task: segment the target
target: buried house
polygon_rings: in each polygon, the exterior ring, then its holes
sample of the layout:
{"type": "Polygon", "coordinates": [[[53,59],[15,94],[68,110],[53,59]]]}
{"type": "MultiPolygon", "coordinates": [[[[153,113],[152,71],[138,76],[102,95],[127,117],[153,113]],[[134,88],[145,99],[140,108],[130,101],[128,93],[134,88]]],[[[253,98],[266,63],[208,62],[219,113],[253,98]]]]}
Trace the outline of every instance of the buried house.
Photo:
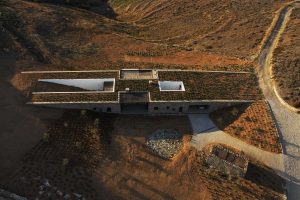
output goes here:
{"type": "Polygon", "coordinates": [[[82,71],[52,71],[23,72],[21,76],[26,76],[26,80],[30,80],[30,93],[31,95],[29,104],[59,108],[78,109],[88,109],[100,112],[135,114],[168,114],[207,113],[217,109],[238,104],[252,102],[262,98],[257,79],[254,73],[244,72],[226,72],[175,70],[149,70],[126,69],[122,70],[82,71]]]}

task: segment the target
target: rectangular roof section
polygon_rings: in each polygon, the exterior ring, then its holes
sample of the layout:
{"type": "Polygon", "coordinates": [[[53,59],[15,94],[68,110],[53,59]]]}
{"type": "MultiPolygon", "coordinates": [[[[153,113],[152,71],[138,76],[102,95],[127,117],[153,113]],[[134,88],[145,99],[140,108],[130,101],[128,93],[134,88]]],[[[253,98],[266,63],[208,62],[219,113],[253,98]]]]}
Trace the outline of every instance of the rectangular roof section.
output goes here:
{"type": "Polygon", "coordinates": [[[158,87],[152,86],[150,90],[151,92],[151,100],[156,101],[188,100],[254,100],[262,98],[262,94],[260,89],[258,85],[258,81],[256,75],[252,73],[234,73],[212,72],[190,71],[159,71],[159,81],[182,81],[185,88],[185,92],[169,92],[159,91],[158,87]]]}
{"type": "Polygon", "coordinates": [[[115,78],[115,91],[110,94],[89,93],[84,91],[79,94],[37,94],[33,94],[32,102],[39,102],[48,101],[63,102],[70,101],[81,102],[94,101],[92,102],[111,101],[118,101],[119,92],[123,92],[127,90],[131,92],[150,92],[150,97],[149,101],[214,101],[251,101],[264,98],[259,87],[257,78],[254,73],[222,72],[195,71],[175,70],[157,70],[157,80],[153,79],[122,79],[122,71],[113,71],[81,72],[57,72],[53,73],[49,72],[45,73],[24,73],[25,79],[32,81],[31,90],[32,91],[38,79],[51,79],[74,78],[76,79],[115,78]],[[185,91],[160,91],[159,82],[163,82],[166,81],[179,82],[183,84],[185,91]]]}

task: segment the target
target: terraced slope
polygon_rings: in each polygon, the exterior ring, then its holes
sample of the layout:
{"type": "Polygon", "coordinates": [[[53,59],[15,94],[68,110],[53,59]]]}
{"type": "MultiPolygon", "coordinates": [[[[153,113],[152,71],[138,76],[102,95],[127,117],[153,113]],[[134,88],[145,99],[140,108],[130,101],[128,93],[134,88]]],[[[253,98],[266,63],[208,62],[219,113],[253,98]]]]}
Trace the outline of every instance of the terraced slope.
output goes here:
{"type": "Polygon", "coordinates": [[[139,38],[159,42],[165,42],[171,44],[180,44],[194,49],[222,53],[242,57],[247,57],[255,52],[259,46],[264,35],[272,21],[276,11],[280,6],[288,1],[281,1],[269,0],[261,1],[257,0],[251,1],[233,1],[223,0],[219,1],[209,0],[203,1],[181,0],[161,0],[157,1],[143,0],[131,0],[127,1],[115,0],[110,0],[111,5],[118,15],[118,19],[134,23],[139,28],[138,31],[132,31],[131,34],[139,38]]]}
{"type": "MultiPolygon", "coordinates": [[[[256,53],[262,39],[274,16],[274,12],[283,4],[291,0],[277,1],[273,0],[257,1],[232,2],[227,0],[216,1],[210,0],[202,1],[182,0],[173,0],[169,1],[163,0],[152,1],[148,0],[132,0],[128,1],[112,0],[105,4],[107,9],[114,9],[112,15],[108,17],[101,12],[102,7],[82,8],[81,4],[77,7],[73,5],[68,7],[60,5],[56,1],[46,0],[54,4],[48,4],[19,0],[8,0],[6,6],[0,6],[1,12],[0,22],[1,20],[0,34],[6,40],[1,46],[0,52],[10,56],[21,57],[27,61],[34,59],[44,63],[61,64],[66,68],[70,69],[80,65],[81,69],[88,67],[95,68],[101,67],[108,62],[133,61],[123,56],[130,52],[152,52],[161,49],[169,55],[178,52],[178,44],[181,51],[194,49],[199,51],[243,58],[247,58],[256,53]],[[160,47],[168,43],[169,47],[160,47]]],[[[27,65],[32,66],[32,62],[27,65]]]]}
{"type": "Polygon", "coordinates": [[[34,59],[41,63],[56,64],[64,64],[76,61],[84,62],[93,58],[94,64],[96,59],[101,59],[103,64],[107,59],[107,55],[103,49],[110,46],[108,44],[112,38],[115,40],[124,40],[121,36],[111,35],[125,32],[130,26],[105,17],[99,14],[74,7],[66,7],[59,5],[37,3],[18,0],[9,0],[4,6],[0,4],[0,34],[5,39],[5,43],[1,43],[0,55],[13,56],[17,59],[23,59],[29,62],[34,59]]]}

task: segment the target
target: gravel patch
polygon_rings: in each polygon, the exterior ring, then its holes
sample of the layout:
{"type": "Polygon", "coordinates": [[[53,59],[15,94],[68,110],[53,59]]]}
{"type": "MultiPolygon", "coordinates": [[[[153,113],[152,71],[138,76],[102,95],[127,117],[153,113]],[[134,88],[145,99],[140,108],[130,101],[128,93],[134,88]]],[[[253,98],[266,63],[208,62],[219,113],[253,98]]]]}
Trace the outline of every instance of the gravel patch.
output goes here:
{"type": "Polygon", "coordinates": [[[152,133],[147,139],[146,145],[154,152],[163,158],[169,159],[176,155],[182,148],[183,146],[182,135],[176,131],[175,130],[167,129],[159,129],[152,133]]]}

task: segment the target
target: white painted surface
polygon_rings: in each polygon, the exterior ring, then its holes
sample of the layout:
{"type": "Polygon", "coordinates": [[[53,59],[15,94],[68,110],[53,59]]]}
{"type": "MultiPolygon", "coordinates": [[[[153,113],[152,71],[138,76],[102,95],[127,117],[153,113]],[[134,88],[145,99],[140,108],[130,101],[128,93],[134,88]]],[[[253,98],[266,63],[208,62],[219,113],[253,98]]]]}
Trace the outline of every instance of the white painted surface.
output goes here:
{"type": "Polygon", "coordinates": [[[103,91],[103,88],[104,82],[113,82],[113,90],[109,92],[114,92],[115,84],[115,79],[113,78],[109,78],[111,79],[39,79],[38,81],[42,82],[46,82],[59,84],[63,85],[76,87],[81,88],[86,90],[97,91],[103,91]]]}
{"type": "Polygon", "coordinates": [[[160,81],[158,82],[160,91],[185,91],[185,89],[184,85],[182,81],[160,81]]]}

